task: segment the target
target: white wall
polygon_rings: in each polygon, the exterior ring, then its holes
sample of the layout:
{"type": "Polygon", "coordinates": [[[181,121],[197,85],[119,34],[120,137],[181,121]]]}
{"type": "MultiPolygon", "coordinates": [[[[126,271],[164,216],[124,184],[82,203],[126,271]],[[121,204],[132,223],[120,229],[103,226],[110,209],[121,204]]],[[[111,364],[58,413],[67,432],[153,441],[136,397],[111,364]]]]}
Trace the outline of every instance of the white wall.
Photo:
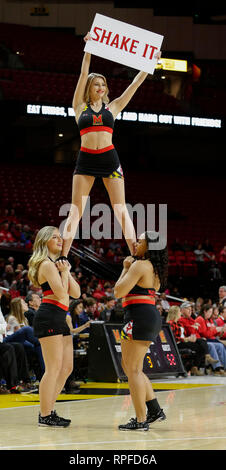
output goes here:
{"type": "Polygon", "coordinates": [[[40,3],[28,2],[16,2],[4,0],[0,0],[0,22],[23,24],[33,26],[66,27],[75,27],[76,34],[83,35],[88,31],[96,12],[133,24],[142,28],[148,29],[165,36],[162,49],[172,51],[193,51],[196,58],[203,59],[226,59],[226,49],[224,46],[226,34],[226,25],[194,25],[191,17],[171,17],[153,16],[153,9],[139,9],[131,8],[127,9],[119,8],[114,8],[113,3],[98,3],[94,4],[82,2],[80,4],[52,3],[45,2],[45,6],[49,8],[50,14],[48,17],[34,17],[30,15],[31,9],[40,3]]]}

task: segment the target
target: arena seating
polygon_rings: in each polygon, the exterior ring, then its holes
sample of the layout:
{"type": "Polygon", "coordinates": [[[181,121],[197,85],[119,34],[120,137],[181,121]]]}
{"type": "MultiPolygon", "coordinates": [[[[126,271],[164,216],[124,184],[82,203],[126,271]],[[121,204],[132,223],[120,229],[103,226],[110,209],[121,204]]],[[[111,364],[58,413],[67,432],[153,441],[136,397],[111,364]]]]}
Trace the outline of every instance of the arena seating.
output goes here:
{"type": "MultiPolygon", "coordinates": [[[[61,73],[8,69],[0,69],[0,87],[2,90],[3,98],[7,100],[15,100],[24,102],[45,103],[65,106],[66,105],[71,106],[75,86],[78,79],[78,75],[61,73]]],[[[129,107],[135,111],[151,111],[160,112],[179,112],[182,108],[181,104],[173,97],[164,93],[161,82],[147,80],[142,86],[142,90],[138,90],[137,94],[133,97],[129,107]]],[[[127,79],[117,78],[112,78],[108,80],[108,84],[110,91],[110,99],[113,99],[121,94],[131,82],[127,79]]]]}

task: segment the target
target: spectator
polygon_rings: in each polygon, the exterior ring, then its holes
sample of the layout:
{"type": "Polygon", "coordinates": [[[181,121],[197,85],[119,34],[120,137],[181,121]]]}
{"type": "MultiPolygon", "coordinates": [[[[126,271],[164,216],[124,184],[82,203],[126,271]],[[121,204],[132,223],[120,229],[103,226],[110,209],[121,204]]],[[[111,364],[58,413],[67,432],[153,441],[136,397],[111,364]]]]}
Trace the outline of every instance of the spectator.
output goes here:
{"type": "Polygon", "coordinates": [[[84,308],[82,299],[78,299],[72,301],[69,306],[69,312],[71,319],[72,326],[73,328],[77,328],[83,324],[82,322],[81,324],[80,316],[82,313],[84,308]]]}
{"type": "Polygon", "coordinates": [[[25,316],[28,321],[29,326],[32,326],[35,314],[39,307],[41,303],[41,299],[40,295],[33,292],[29,292],[25,299],[25,301],[28,305],[28,309],[24,314],[25,316]]]}
{"type": "Polygon", "coordinates": [[[3,287],[8,288],[8,289],[12,287],[11,286],[15,278],[14,269],[12,265],[10,264],[9,264],[5,266],[5,268],[4,272],[2,276],[2,281],[3,287]]]}
{"type": "Polygon", "coordinates": [[[219,314],[219,310],[218,306],[214,305],[213,306],[213,312],[211,318],[212,319],[215,326],[220,326],[222,325],[219,325],[217,319],[218,321],[219,314]]]}
{"type": "Polygon", "coordinates": [[[107,322],[111,321],[111,315],[112,315],[115,304],[115,299],[112,295],[111,297],[109,296],[110,297],[105,297],[104,301],[105,305],[104,309],[101,312],[99,316],[99,320],[107,322]]]}
{"type": "Polygon", "coordinates": [[[21,327],[28,326],[28,322],[24,314],[28,309],[28,307],[26,303],[22,298],[18,297],[19,298],[14,298],[11,302],[11,312],[7,319],[8,327],[8,335],[11,335],[21,328],[21,327]]]}
{"type": "Polygon", "coordinates": [[[226,376],[226,350],[223,344],[219,341],[219,337],[223,335],[226,330],[226,326],[215,326],[211,318],[213,311],[213,307],[209,304],[203,304],[200,314],[196,320],[196,321],[200,326],[199,330],[199,334],[207,340],[207,344],[213,344],[216,349],[222,365],[222,367],[217,368],[216,375],[226,376]]]}
{"type": "MultiPolygon", "coordinates": [[[[78,349],[80,345],[79,344],[79,334],[83,332],[90,326],[90,321],[89,321],[82,325],[80,325],[79,316],[83,309],[83,303],[81,299],[77,299],[72,301],[69,306],[69,312],[67,313],[66,320],[67,323],[73,336],[73,346],[74,350],[78,349]]],[[[67,379],[65,385],[65,389],[66,393],[77,393],[80,388],[78,384],[75,380],[76,369],[75,366],[75,356],[74,354],[73,369],[71,375],[67,379]]]]}
{"type": "MultiPolygon", "coordinates": [[[[219,314],[219,315],[215,321],[216,321],[216,325],[220,327],[226,327],[226,305],[224,306],[220,306],[219,310],[218,308],[219,314]]],[[[221,334],[221,339],[224,340],[226,339],[226,332],[224,332],[222,336],[221,334]]],[[[215,308],[217,308],[216,306],[215,308]]]]}
{"type": "Polygon", "coordinates": [[[102,284],[99,282],[97,285],[97,286],[92,295],[95,299],[100,300],[103,296],[104,298],[105,294],[102,284]]]}
{"type": "Polygon", "coordinates": [[[202,248],[202,244],[199,243],[197,247],[194,251],[194,253],[196,256],[196,261],[198,269],[198,276],[203,276],[204,272],[205,264],[204,266],[205,258],[206,257],[211,260],[214,259],[202,248]]]}
{"type": "Polygon", "coordinates": [[[8,324],[6,336],[3,341],[7,343],[18,342],[24,345],[28,360],[31,365],[33,357],[37,357],[39,364],[39,368],[36,369],[36,375],[38,379],[40,379],[45,369],[44,363],[42,355],[41,348],[39,341],[34,335],[32,327],[28,326],[28,322],[24,314],[24,312],[28,310],[28,306],[24,300],[20,298],[16,298],[11,301],[10,308],[10,314],[7,318],[7,322],[8,324]]]}
{"type": "Polygon", "coordinates": [[[221,286],[219,289],[219,305],[224,305],[222,306],[226,305],[226,286],[221,286]]]}
{"type": "Polygon", "coordinates": [[[11,244],[14,242],[14,238],[12,234],[9,230],[9,225],[6,221],[6,223],[1,224],[0,229],[0,244],[6,245],[11,244]]]}
{"type": "Polygon", "coordinates": [[[196,300],[195,305],[195,314],[193,314],[193,318],[196,318],[199,314],[201,310],[201,308],[204,302],[204,299],[202,297],[198,297],[196,300]]]}
{"type": "Polygon", "coordinates": [[[164,319],[166,318],[166,314],[163,309],[163,307],[160,299],[156,301],[156,307],[160,314],[164,319]]]}
{"type": "Polygon", "coordinates": [[[190,302],[186,301],[181,304],[180,308],[181,312],[180,325],[183,326],[185,336],[187,337],[191,335],[196,335],[196,341],[201,344],[204,349],[205,347],[206,355],[206,365],[210,365],[213,367],[215,375],[224,375],[221,371],[224,364],[224,352],[221,343],[215,343],[210,341],[206,341],[200,334],[199,330],[201,325],[196,321],[198,320],[191,317],[191,309],[190,302]]]}
{"type": "Polygon", "coordinates": [[[163,292],[160,296],[161,304],[163,308],[164,312],[168,312],[170,307],[170,305],[168,301],[167,300],[165,292],[164,294],[163,292]]]}
{"type": "Polygon", "coordinates": [[[29,226],[28,225],[24,225],[21,234],[21,242],[25,247],[26,248],[30,248],[32,247],[31,242],[31,238],[32,234],[29,226]]]}
{"type": "Polygon", "coordinates": [[[167,315],[166,322],[169,323],[175,337],[176,342],[179,350],[181,352],[186,349],[189,349],[195,353],[192,359],[192,366],[190,370],[191,375],[202,376],[203,374],[200,369],[205,363],[206,352],[206,348],[202,344],[201,342],[197,341],[196,335],[192,334],[186,337],[184,334],[184,328],[180,325],[179,321],[181,317],[181,311],[179,306],[174,305],[170,307],[167,315]]]}
{"type": "MultiPolygon", "coordinates": [[[[19,393],[28,390],[28,387],[31,388],[29,375],[28,366],[26,355],[22,344],[15,342],[8,344],[2,342],[7,332],[8,327],[0,307],[0,377],[1,379],[1,373],[6,381],[6,385],[7,389],[12,393],[19,393]],[[20,380],[24,381],[24,385],[20,386],[20,380]]],[[[2,296],[2,292],[0,289],[0,297],[2,296]]]]}
{"type": "Polygon", "coordinates": [[[208,273],[211,280],[217,282],[222,279],[222,275],[218,265],[216,261],[217,260],[212,259],[212,260],[209,267],[208,273]]]}
{"type": "MultiPolygon", "coordinates": [[[[84,301],[85,308],[81,314],[79,314],[79,319],[80,325],[82,325],[86,323],[90,320],[94,320],[95,310],[96,312],[97,306],[97,300],[91,297],[84,301]]],[[[85,333],[89,332],[89,328],[83,331],[85,333]]]]}
{"type": "Polygon", "coordinates": [[[222,249],[219,254],[219,262],[224,263],[226,264],[226,244],[222,249]]]}
{"type": "Polygon", "coordinates": [[[7,264],[10,264],[14,267],[15,260],[14,257],[10,256],[7,261],[7,264]]]}
{"type": "Polygon", "coordinates": [[[112,296],[113,294],[113,289],[110,283],[111,282],[107,282],[104,284],[104,288],[105,296],[112,296]]]}
{"type": "Polygon", "coordinates": [[[22,272],[22,276],[19,287],[20,295],[21,296],[25,298],[29,290],[30,282],[28,276],[28,270],[23,270],[22,272]]]}

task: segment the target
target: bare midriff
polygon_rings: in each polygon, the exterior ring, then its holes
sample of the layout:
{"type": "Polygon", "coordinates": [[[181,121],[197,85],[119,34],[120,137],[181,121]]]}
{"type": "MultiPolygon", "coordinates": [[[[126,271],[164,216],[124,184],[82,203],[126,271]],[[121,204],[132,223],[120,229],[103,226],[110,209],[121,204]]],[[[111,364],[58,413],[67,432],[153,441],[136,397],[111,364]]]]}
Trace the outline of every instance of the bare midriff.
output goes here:
{"type": "Polygon", "coordinates": [[[104,131],[99,131],[97,132],[90,132],[82,136],[81,141],[81,147],[84,147],[88,149],[93,149],[95,150],[100,149],[111,146],[112,144],[112,134],[108,132],[104,131]]]}

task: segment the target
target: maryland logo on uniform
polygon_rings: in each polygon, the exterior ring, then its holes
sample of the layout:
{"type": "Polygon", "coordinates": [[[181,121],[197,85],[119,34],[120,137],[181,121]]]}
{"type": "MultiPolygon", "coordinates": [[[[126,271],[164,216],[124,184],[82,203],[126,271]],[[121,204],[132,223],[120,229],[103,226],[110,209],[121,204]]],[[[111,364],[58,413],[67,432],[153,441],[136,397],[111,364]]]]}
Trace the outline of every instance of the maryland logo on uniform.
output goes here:
{"type": "Polygon", "coordinates": [[[103,125],[102,114],[101,114],[98,116],[92,115],[93,119],[93,126],[103,125]]]}

